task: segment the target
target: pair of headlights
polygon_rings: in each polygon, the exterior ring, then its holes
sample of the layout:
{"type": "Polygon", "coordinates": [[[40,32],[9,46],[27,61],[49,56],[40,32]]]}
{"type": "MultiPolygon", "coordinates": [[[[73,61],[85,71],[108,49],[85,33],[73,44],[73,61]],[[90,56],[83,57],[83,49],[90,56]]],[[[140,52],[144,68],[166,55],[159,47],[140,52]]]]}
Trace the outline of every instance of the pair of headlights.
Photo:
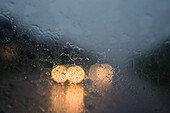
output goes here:
{"type": "MultiPolygon", "coordinates": [[[[72,66],[67,69],[65,66],[60,65],[58,66],[53,69],[52,68],[51,74],[53,79],[58,83],[62,83],[66,81],[67,80],[69,80],[70,83],[79,83],[83,80],[85,76],[85,72],[84,72],[83,68],[82,68],[79,66],[72,66]]],[[[97,82],[102,82],[102,84],[107,84],[113,81],[112,80],[114,70],[111,65],[107,64],[99,64],[95,63],[97,64],[92,65],[89,70],[89,75],[90,79],[96,83],[97,82]]]]}
{"type": "Polygon", "coordinates": [[[70,81],[68,82],[75,83],[79,83],[84,79],[85,73],[83,69],[79,66],[72,66],[67,69],[65,66],[60,65],[52,69],[51,73],[53,80],[57,82],[58,83],[63,83],[67,81],[68,80],[70,81]]]}

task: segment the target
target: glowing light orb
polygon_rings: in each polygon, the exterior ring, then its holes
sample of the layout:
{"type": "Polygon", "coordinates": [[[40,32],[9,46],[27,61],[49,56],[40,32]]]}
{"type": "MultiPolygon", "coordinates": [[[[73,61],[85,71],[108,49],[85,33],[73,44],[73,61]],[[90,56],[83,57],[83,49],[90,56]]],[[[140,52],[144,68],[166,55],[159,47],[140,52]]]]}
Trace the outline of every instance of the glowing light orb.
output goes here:
{"type": "Polygon", "coordinates": [[[91,66],[89,72],[89,76],[90,78],[93,82],[92,86],[95,86],[93,87],[101,89],[105,90],[108,90],[112,84],[113,71],[114,71],[111,65],[107,64],[95,64],[91,66]]]}
{"type": "Polygon", "coordinates": [[[65,82],[67,80],[66,71],[67,73],[67,68],[64,66],[60,65],[56,67],[57,68],[52,69],[51,73],[52,77],[56,82],[61,83],[65,82]]]}
{"type": "Polygon", "coordinates": [[[83,69],[79,66],[72,66],[68,68],[67,73],[66,75],[68,80],[72,83],[79,83],[84,79],[85,73],[83,69]]]}
{"type": "Polygon", "coordinates": [[[108,64],[95,64],[91,66],[89,71],[89,75],[93,78],[101,80],[103,80],[107,78],[110,79],[112,79],[113,74],[113,70],[112,66],[111,66],[108,64]]]}

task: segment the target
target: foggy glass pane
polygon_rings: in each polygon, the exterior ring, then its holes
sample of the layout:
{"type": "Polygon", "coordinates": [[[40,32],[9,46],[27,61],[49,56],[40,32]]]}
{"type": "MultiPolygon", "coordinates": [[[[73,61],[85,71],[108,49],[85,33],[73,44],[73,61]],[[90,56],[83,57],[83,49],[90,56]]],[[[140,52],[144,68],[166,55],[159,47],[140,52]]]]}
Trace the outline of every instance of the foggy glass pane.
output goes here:
{"type": "Polygon", "coordinates": [[[170,20],[170,0],[144,0],[140,1],[134,0],[92,0],[29,0],[0,0],[0,113],[91,113],[114,113],[169,113],[170,111],[170,20]]]}

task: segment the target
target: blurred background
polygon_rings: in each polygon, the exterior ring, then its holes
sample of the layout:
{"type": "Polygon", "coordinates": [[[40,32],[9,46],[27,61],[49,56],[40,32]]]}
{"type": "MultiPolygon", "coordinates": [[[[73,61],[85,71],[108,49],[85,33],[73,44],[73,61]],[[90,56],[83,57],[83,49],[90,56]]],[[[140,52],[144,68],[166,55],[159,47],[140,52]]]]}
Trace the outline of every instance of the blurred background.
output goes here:
{"type": "Polygon", "coordinates": [[[123,113],[127,112],[136,113],[170,113],[170,22],[170,0],[144,0],[140,1],[132,0],[92,0],[40,0],[0,0],[0,113],[89,113],[123,113]],[[67,84],[62,85],[55,82],[51,77],[51,70],[58,65],[64,65],[68,67],[75,64],[81,66],[84,70],[86,74],[85,78],[81,83],[74,85],[67,84]],[[112,70],[106,70],[106,74],[114,72],[111,77],[104,82],[91,77],[94,73],[90,75],[90,68],[96,64],[107,64],[113,68],[112,70]]]}

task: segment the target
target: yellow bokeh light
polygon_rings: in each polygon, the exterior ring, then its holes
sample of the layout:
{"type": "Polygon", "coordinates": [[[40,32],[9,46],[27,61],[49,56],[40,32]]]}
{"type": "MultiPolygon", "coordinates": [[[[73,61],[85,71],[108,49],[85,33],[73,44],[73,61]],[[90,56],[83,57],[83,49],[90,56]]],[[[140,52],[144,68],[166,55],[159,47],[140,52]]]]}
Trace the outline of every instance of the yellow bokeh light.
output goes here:
{"type": "Polygon", "coordinates": [[[85,73],[83,69],[79,66],[72,66],[68,68],[67,72],[66,76],[67,75],[68,80],[72,83],[79,83],[84,79],[85,73]]]}
{"type": "Polygon", "coordinates": [[[67,69],[65,66],[60,65],[56,67],[57,68],[52,69],[51,73],[52,77],[56,82],[61,83],[66,81],[67,79],[66,75],[67,69]]]}
{"type": "Polygon", "coordinates": [[[112,66],[111,66],[108,64],[95,64],[91,66],[89,71],[89,75],[93,78],[95,79],[104,80],[105,78],[112,79],[113,74],[113,70],[112,66]]]}
{"type": "Polygon", "coordinates": [[[113,69],[111,65],[107,64],[95,64],[91,66],[89,72],[89,76],[92,81],[93,81],[93,85],[96,87],[100,88],[105,89],[109,87],[110,87],[110,86],[112,82],[113,73],[113,69]]]}

